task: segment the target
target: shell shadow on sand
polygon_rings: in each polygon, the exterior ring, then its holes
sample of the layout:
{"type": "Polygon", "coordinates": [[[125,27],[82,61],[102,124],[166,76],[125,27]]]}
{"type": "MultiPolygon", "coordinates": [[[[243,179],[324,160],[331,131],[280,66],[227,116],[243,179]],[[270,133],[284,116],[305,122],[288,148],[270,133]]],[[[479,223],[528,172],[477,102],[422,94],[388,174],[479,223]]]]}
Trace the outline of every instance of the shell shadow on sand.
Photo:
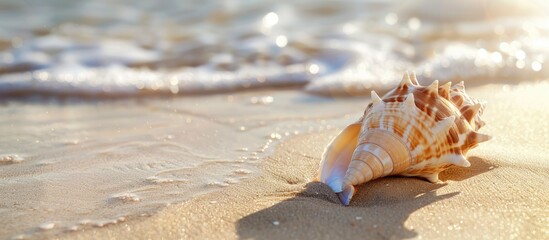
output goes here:
{"type": "MultiPolygon", "coordinates": [[[[348,207],[342,206],[336,194],[325,184],[318,182],[310,182],[294,197],[244,217],[237,222],[237,230],[239,237],[243,239],[275,239],[279,236],[289,236],[293,239],[402,239],[415,237],[419,234],[413,229],[407,228],[404,224],[411,214],[420,209],[431,204],[451,198],[459,194],[459,192],[443,194],[437,193],[438,189],[446,186],[448,184],[433,184],[419,178],[386,177],[358,186],[357,193],[348,207]]],[[[461,181],[491,170],[493,166],[485,160],[477,157],[469,157],[472,164],[471,168],[463,170],[449,170],[441,176],[442,180],[461,181]]]]}

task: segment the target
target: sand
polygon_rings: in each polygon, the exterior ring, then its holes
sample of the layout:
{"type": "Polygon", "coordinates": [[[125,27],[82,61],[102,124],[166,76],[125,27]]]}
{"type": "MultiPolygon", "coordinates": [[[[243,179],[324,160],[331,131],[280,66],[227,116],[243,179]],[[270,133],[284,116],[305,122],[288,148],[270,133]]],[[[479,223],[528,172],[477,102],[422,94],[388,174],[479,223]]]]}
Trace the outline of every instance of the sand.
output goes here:
{"type": "Polygon", "coordinates": [[[484,116],[487,126],[481,131],[493,135],[494,139],[469,152],[470,168],[453,167],[441,174],[442,184],[433,184],[419,178],[390,177],[379,179],[360,186],[349,207],[342,206],[333,192],[325,185],[314,181],[323,148],[338,131],[334,130],[297,136],[279,145],[275,153],[264,160],[260,176],[222,190],[197,197],[183,203],[170,206],[149,218],[139,219],[98,229],[89,229],[61,236],[70,239],[293,239],[364,239],[441,238],[462,239],[466,238],[499,239],[549,239],[549,121],[548,97],[549,83],[515,85],[490,85],[469,89],[468,94],[489,101],[484,116]]]}
{"type": "Polygon", "coordinates": [[[294,89],[267,89],[241,92],[233,92],[199,96],[114,99],[73,99],[39,98],[22,101],[14,99],[3,102],[0,110],[0,209],[0,239],[21,238],[46,239],[55,235],[87,228],[99,228],[154,213],[170,204],[180,203],[198,195],[222,189],[258,175],[265,158],[273,153],[278,144],[295,135],[318,132],[328,129],[339,129],[352,119],[356,119],[367,98],[332,99],[309,95],[294,89]]]}

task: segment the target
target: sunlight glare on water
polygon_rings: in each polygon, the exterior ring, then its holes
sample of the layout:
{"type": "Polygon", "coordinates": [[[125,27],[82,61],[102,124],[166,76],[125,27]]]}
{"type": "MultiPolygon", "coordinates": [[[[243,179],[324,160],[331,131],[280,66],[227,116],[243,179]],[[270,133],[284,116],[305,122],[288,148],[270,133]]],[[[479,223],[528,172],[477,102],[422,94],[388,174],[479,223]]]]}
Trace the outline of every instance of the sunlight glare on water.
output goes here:
{"type": "Polygon", "coordinates": [[[452,1],[416,0],[403,5],[398,1],[388,1],[381,3],[363,3],[345,2],[338,4],[305,0],[294,3],[261,1],[230,1],[223,3],[200,4],[192,2],[166,1],[154,7],[144,4],[128,4],[124,2],[98,1],[67,5],[63,8],[54,8],[61,0],[36,1],[36,8],[28,8],[19,1],[7,0],[4,4],[10,7],[0,8],[0,27],[4,29],[0,36],[0,93],[7,97],[39,93],[51,95],[118,96],[209,93],[261,87],[288,86],[305,86],[304,90],[315,94],[354,95],[368,94],[370,90],[386,90],[399,79],[404,70],[414,70],[429,80],[438,79],[442,81],[465,80],[490,82],[505,79],[529,80],[546,78],[549,73],[544,66],[549,53],[547,3],[538,0],[522,1],[489,0],[484,3],[473,1],[452,1]],[[23,28],[15,22],[28,22],[23,28]]]}

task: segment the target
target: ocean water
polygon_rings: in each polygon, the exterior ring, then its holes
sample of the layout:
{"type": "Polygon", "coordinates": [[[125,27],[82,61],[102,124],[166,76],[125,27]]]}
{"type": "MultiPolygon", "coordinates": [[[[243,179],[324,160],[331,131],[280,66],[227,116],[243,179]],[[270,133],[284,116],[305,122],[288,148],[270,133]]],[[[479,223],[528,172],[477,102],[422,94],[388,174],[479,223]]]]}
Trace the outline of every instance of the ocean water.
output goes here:
{"type": "Polygon", "coordinates": [[[86,1],[74,2],[63,0],[4,0],[0,5],[0,94],[7,97],[32,94],[92,96],[165,95],[185,95],[282,86],[299,86],[309,93],[327,95],[364,95],[372,89],[383,91],[391,88],[405,70],[414,71],[427,82],[436,79],[443,81],[463,81],[481,84],[491,81],[512,80],[532,80],[546,78],[549,73],[546,61],[548,56],[549,4],[541,0],[522,1],[500,0],[466,1],[437,0],[391,1],[347,1],[339,2],[302,0],[297,1],[172,1],[137,3],[130,1],[86,1]]]}
{"type": "Polygon", "coordinates": [[[364,98],[328,98],[324,96],[368,96],[371,90],[383,92],[393,87],[405,71],[415,71],[423,85],[435,79],[442,81],[464,81],[467,87],[491,83],[513,84],[518,82],[545,80],[549,77],[549,2],[541,0],[521,1],[502,0],[324,1],[303,0],[297,1],[134,1],[2,0],[0,6],[0,185],[0,238],[43,238],[62,233],[102,227],[153,214],[167,205],[187,200],[194,196],[230,186],[257,175],[262,160],[287,138],[296,135],[341,128],[358,117],[369,100],[364,98]]]}

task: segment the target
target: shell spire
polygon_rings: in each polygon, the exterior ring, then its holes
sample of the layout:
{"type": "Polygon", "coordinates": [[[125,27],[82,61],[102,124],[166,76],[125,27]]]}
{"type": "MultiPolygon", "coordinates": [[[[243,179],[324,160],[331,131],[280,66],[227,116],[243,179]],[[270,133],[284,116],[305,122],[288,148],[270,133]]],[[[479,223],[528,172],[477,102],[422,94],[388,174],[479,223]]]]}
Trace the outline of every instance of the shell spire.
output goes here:
{"type": "Polygon", "coordinates": [[[382,177],[387,176],[394,172],[399,172],[410,165],[411,156],[404,143],[397,138],[390,132],[386,130],[373,130],[361,136],[358,141],[358,144],[353,153],[352,158],[342,183],[343,193],[337,194],[344,205],[348,205],[355,191],[353,186],[382,177]],[[386,149],[381,146],[391,145],[393,149],[386,149]]]}
{"type": "Polygon", "coordinates": [[[492,138],[477,131],[485,124],[480,118],[485,104],[467,95],[462,81],[452,87],[450,82],[442,85],[435,81],[428,86],[420,86],[413,71],[411,74],[405,73],[399,85],[381,98],[375,91],[371,92],[372,107],[367,108],[360,120],[346,127],[325,149],[320,166],[320,181],[331,187],[344,205],[348,205],[356,191],[355,186],[389,175],[418,176],[433,182],[439,182],[439,173],[451,166],[468,167],[472,164],[466,158],[467,151],[492,138]]]}

